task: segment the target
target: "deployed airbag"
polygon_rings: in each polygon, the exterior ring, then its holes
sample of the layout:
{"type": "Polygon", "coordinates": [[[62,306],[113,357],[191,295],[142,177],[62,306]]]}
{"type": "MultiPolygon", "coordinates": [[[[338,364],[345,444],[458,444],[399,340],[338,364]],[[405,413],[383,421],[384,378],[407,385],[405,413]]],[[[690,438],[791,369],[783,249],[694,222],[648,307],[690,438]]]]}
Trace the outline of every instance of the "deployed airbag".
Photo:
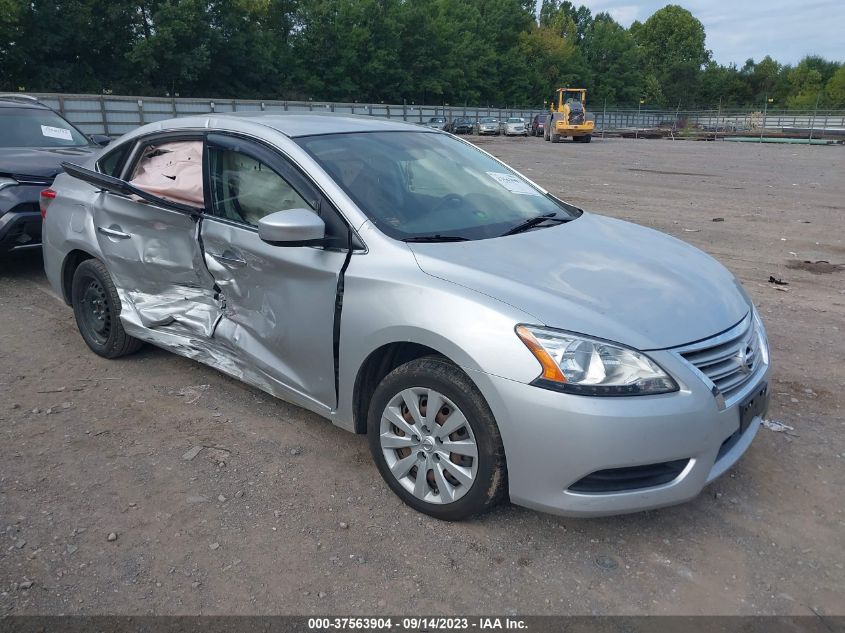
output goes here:
{"type": "Polygon", "coordinates": [[[199,141],[178,141],[147,147],[139,162],[130,184],[151,194],[176,202],[198,207],[202,207],[204,203],[202,172],[202,161],[203,143],[199,141]]]}

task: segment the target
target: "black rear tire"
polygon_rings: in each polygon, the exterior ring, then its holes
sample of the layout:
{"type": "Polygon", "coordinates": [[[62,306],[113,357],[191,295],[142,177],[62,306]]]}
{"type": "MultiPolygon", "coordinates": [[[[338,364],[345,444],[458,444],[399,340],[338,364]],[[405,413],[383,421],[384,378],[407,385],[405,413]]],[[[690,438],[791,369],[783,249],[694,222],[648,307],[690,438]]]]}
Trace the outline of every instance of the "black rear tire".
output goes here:
{"type": "Polygon", "coordinates": [[[71,291],[71,300],[77,325],[82,336],[89,348],[100,356],[111,359],[137,352],[143,345],[143,342],[127,334],[123,328],[120,318],[121,305],[119,296],[109,273],[104,264],[96,259],[89,259],[82,262],[74,272],[71,291]]]}
{"type": "Polygon", "coordinates": [[[418,511],[442,520],[459,521],[487,511],[505,498],[507,489],[507,474],[504,450],[500,434],[491,410],[475,385],[461,369],[442,357],[428,356],[411,361],[395,369],[383,379],[374,392],[368,414],[368,437],[371,454],[385,482],[405,503],[418,511]],[[450,503],[431,503],[416,497],[401,485],[388,466],[380,441],[381,418],[389,402],[404,389],[421,388],[435,389],[453,402],[463,413],[472,430],[478,449],[478,464],[475,480],[463,496],[450,503]]]}

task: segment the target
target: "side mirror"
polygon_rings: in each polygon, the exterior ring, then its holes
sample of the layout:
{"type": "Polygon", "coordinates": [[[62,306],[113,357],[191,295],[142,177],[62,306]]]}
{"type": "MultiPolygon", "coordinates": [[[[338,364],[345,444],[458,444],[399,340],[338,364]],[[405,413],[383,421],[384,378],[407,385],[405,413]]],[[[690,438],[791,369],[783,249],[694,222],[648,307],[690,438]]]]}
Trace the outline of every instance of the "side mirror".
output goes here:
{"type": "Polygon", "coordinates": [[[309,246],[322,244],[325,238],[325,222],[311,209],[298,208],[274,212],[260,219],[258,223],[258,234],[260,239],[270,244],[278,246],[309,246]]]}
{"type": "Polygon", "coordinates": [[[90,140],[97,145],[104,147],[108,145],[112,140],[110,136],[102,134],[92,134],[88,136],[90,140]]]}

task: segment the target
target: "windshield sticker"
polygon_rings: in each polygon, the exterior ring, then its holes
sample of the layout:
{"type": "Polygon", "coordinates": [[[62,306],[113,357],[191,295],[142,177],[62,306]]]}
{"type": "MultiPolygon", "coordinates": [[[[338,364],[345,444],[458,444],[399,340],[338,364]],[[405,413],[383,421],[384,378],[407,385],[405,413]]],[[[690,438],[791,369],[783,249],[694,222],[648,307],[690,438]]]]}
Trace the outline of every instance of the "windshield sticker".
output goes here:
{"type": "Polygon", "coordinates": [[[68,129],[50,126],[41,125],[42,136],[70,141],[74,140],[70,130],[68,129]]]}
{"type": "Polygon", "coordinates": [[[525,195],[532,195],[539,196],[540,193],[523,180],[512,174],[496,172],[486,172],[489,176],[509,191],[516,194],[525,195]]]}

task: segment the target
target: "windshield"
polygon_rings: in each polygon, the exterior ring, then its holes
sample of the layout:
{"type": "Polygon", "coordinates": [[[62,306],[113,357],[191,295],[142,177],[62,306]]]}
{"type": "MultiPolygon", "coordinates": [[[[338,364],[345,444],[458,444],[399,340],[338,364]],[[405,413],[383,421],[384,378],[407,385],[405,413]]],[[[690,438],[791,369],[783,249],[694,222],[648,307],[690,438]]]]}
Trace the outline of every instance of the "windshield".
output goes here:
{"type": "Polygon", "coordinates": [[[471,145],[447,135],[421,132],[370,132],[303,137],[297,140],[347,193],[380,230],[397,240],[427,237],[449,237],[469,239],[481,239],[500,236],[529,219],[548,214],[565,220],[577,217],[579,211],[550,197],[508,168],[471,145]]]}
{"type": "Polygon", "coordinates": [[[495,123],[497,119],[490,117],[483,117],[479,119],[481,123],[495,123]]]}
{"type": "Polygon", "coordinates": [[[523,119],[519,118],[509,118],[508,121],[508,123],[523,123],[523,119]]]}
{"type": "Polygon", "coordinates": [[[82,146],[90,144],[86,138],[77,130],[61,117],[52,111],[46,109],[6,107],[0,109],[0,147],[55,147],[82,146]]]}

